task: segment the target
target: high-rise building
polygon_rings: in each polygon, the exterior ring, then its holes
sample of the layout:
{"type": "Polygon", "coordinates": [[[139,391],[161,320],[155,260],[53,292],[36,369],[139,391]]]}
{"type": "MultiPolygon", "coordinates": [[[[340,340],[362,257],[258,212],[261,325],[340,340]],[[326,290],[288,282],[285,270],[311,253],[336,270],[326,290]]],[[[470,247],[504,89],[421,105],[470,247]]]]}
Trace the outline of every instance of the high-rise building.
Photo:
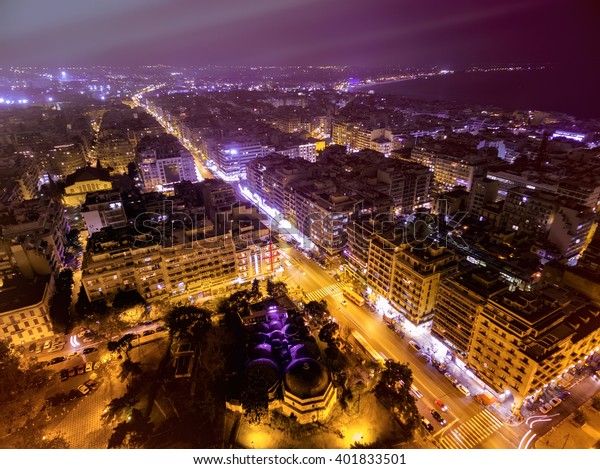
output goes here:
{"type": "Polygon", "coordinates": [[[49,153],[50,170],[53,175],[61,177],[65,177],[86,165],[86,161],[85,154],[80,145],[72,143],[71,144],[57,145],[52,148],[49,153]]]}
{"type": "Polygon", "coordinates": [[[274,151],[274,147],[270,147],[256,142],[231,142],[227,143],[218,143],[214,152],[213,159],[221,176],[228,181],[232,181],[246,178],[246,167],[248,163],[257,158],[263,157],[274,151]]]}
{"type": "Polygon", "coordinates": [[[468,354],[477,317],[482,311],[487,300],[499,294],[505,293],[508,289],[508,284],[502,281],[498,273],[483,267],[467,269],[461,268],[461,271],[443,279],[439,288],[432,324],[431,332],[464,357],[468,354]]]}
{"type": "Polygon", "coordinates": [[[136,149],[136,163],[143,186],[146,191],[160,191],[172,189],[173,185],[185,181],[196,182],[197,178],[194,160],[190,152],[184,148],[174,136],[167,135],[143,137],[136,149]]]}

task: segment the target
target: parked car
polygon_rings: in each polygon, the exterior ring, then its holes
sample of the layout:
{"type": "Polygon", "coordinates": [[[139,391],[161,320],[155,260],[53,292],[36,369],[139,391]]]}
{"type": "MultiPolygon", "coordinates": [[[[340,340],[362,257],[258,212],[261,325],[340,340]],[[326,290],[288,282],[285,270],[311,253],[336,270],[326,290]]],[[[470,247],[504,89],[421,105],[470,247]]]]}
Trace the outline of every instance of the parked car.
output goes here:
{"type": "Polygon", "coordinates": [[[60,363],[66,360],[66,357],[64,356],[58,356],[60,357],[55,357],[50,360],[49,364],[52,365],[59,363],[60,363]]]}
{"type": "Polygon", "coordinates": [[[470,396],[470,392],[465,386],[461,384],[457,384],[456,386],[459,391],[466,396],[470,396]]]}
{"type": "Polygon", "coordinates": [[[42,343],[38,343],[35,352],[37,353],[41,353],[43,350],[44,345],[42,343]]]}
{"type": "Polygon", "coordinates": [[[541,405],[539,409],[542,414],[546,414],[554,407],[549,403],[548,403],[541,405]]]}
{"type": "Polygon", "coordinates": [[[70,370],[66,369],[64,369],[60,371],[60,379],[61,381],[65,381],[69,379],[70,374],[70,370]]]}
{"type": "Polygon", "coordinates": [[[448,407],[439,399],[434,401],[437,406],[444,412],[446,412],[448,411],[448,407]]]}
{"type": "Polygon", "coordinates": [[[431,408],[430,412],[434,419],[439,422],[442,426],[446,425],[447,422],[446,421],[436,410],[432,409],[431,408]]]}
{"type": "Polygon", "coordinates": [[[85,372],[89,372],[93,370],[93,362],[87,362],[85,365],[85,372]]]}
{"type": "Polygon", "coordinates": [[[92,337],[87,336],[89,337],[84,337],[82,340],[83,343],[90,343],[94,341],[95,339],[96,338],[92,337]]]}
{"type": "Polygon", "coordinates": [[[84,365],[80,365],[75,368],[76,372],[77,375],[82,374],[85,372],[85,367],[84,365]]]}
{"type": "Polygon", "coordinates": [[[83,395],[89,394],[90,390],[85,384],[83,384],[77,387],[77,388],[79,392],[83,395]]]}
{"type": "Polygon", "coordinates": [[[84,384],[89,388],[93,390],[97,389],[99,385],[96,380],[91,379],[89,380],[87,380],[84,384]]]}
{"type": "Polygon", "coordinates": [[[50,340],[46,340],[43,345],[43,349],[45,350],[50,349],[52,345],[52,341],[50,340]]]}
{"type": "Polygon", "coordinates": [[[549,403],[553,408],[559,405],[562,401],[562,399],[558,397],[553,397],[549,402],[549,403]]]}
{"type": "Polygon", "coordinates": [[[56,343],[51,347],[50,351],[53,352],[60,351],[64,348],[65,344],[63,343],[56,343]]]}
{"type": "Polygon", "coordinates": [[[156,331],[151,329],[149,330],[145,330],[142,335],[143,336],[148,336],[156,333],[156,331]]]}
{"type": "Polygon", "coordinates": [[[421,417],[421,422],[424,427],[428,432],[432,432],[434,429],[433,425],[429,422],[429,420],[424,417],[421,417]]]}
{"type": "Polygon", "coordinates": [[[36,350],[36,343],[34,342],[35,343],[31,343],[28,349],[28,350],[30,353],[34,353],[36,350]]]}
{"type": "Polygon", "coordinates": [[[98,350],[97,348],[93,347],[88,347],[90,348],[85,348],[82,352],[83,355],[86,355],[94,352],[98,350]]]}
{"type": "Polygon", "coordinates": [[[67,359],[72,359],[70,358],[78,357],[80,355],[79,352],[73,352],[68,354],[67,359]]]}
{"type": "Polygon", "coordinates": [[[410,342],[409,340],[409,344],[415,351],[419,352],[421,350],[421,346],[417,343],[416,342],[411,340],[410,342]]]}
{"type": "Polygon", "coordinates": [[[68,375],[69,377],[73,377],[77,375],[77,369],[75,368],[72,368],[68,369],[68,375]]]}
{"type": "Polygon", "coordinates": [[[447,372],[443,375],[454,385],[457,385],[458,382],[456,378],[451,375],[451,374],[447,372]]]}

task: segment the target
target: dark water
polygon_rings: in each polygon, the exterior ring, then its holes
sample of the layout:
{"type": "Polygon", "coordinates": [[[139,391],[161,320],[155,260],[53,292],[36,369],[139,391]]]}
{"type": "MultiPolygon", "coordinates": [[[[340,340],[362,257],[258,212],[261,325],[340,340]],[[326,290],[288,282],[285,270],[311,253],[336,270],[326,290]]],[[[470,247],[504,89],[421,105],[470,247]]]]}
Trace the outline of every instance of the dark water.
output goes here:
{"type": "Polygon", "coordinates": [[[476,104],[498,106],[507,110],[531,110],[564,112],[579,118],[600,118],[600,79],[597,71],[590,68],[567,68],[563,67],[538,70],[505,72],[459,72],[449,75],[378,85],[366,89],[372,89],[378,94],[392,94],[426,100],[453,101],[468,104],[476,104]]]}

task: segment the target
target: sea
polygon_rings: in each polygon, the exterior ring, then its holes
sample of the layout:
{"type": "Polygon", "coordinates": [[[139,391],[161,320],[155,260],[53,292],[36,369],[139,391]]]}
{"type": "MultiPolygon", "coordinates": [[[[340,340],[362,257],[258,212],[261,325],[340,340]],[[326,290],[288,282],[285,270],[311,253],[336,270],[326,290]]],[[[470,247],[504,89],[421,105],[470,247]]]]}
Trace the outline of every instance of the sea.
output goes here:
{"type": "Polygon", "coordinates": [[[404,81],[379,84],[361,88],[363,90],[372,90],[377,94],[390,94],[431,101],[448,101],[460,103],[496,106],[508,111],[519,110],[533,110],[551,112],[562,112],[581,119],[593,119],[600,118],[600,81],[596,67],[564,67],[512,71],[462,72],[404,81]]]}

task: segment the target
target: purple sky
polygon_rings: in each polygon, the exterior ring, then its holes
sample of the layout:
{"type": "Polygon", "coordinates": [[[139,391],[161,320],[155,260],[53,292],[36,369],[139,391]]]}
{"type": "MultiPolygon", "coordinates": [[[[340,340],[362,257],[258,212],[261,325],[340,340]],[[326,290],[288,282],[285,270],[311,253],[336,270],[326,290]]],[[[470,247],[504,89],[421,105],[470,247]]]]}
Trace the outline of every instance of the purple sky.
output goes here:
{"type": "Polygon", "coordinates": [[[12,65],[147,64],[161,63],[174,64],[275,65],[283,64],[432,65],[459,67],[473,63],[540,62],[566,62],[598,59],[596,30],[600,7],[597,0],[201,0],[0,0],[0,66],[12,65]]]}

